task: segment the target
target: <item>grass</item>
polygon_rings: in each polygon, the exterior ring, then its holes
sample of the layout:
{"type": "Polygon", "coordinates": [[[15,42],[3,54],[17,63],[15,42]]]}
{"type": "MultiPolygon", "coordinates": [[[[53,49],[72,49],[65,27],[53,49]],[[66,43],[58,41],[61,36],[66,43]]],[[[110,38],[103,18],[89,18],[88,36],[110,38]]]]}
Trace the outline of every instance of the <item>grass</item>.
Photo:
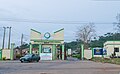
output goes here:
{"type": "Polygon", "coordinates": [[[107,58],[95,57],[96,58],[92,58],[91,60],[97,62],[107,63],[116,64],[120,65],[120,58],[107,58]]]}
{"type": "Polygon", "coordinates": [[[72,57],[80,59],[80,54],[75,54],[73,55],[72,56],[72,57]]]}

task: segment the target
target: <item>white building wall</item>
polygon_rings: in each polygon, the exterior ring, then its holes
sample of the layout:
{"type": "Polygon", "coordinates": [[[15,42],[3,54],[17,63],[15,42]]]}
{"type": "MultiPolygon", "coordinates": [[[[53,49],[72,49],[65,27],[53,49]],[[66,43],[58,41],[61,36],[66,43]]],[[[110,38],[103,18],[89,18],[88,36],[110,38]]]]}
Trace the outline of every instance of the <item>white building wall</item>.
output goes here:
{"type": "Polygon", "coordinates": [[[87,59],[91,59],[92,57],[92,50],[84,50],[84,57],[87,59]]]}
{"type": "Polygon", "coordinates": [[[116,52],[116,56],[120,56],[120,41],[108,41],[104,43],[104,49],[108,50],[107,51],[107,56],[111,56],[114,52],[114,48],[119,48],[119,52],[116,52]]]}
{"type": "Polygon", "coordinates": [[[10,59],[10,50],[9,49],[5,49],[3,50],[2,51],[2,58],[6,57],[4,58],[9,59],[10,59]]]}

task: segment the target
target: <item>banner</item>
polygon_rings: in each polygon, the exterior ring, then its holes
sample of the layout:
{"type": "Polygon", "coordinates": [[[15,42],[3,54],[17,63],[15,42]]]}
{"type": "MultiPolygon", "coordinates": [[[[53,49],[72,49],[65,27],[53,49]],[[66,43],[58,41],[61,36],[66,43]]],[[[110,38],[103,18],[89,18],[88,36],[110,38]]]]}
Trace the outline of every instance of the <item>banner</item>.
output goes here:
{"type": "Polygon", "coordinates": [[[40,53],[40,60],[52,60],[52,53],[40,53]]]}
{"type": "Polygon", "coordinates": [[[94,55],[103,55],[103,48],[94,48],[94,55]]]}
{"type": "Polygon", "coordinates": [[[68,49],[68,55],[71,55],[72,54],[72,50],[70,49],[68,49]]]}

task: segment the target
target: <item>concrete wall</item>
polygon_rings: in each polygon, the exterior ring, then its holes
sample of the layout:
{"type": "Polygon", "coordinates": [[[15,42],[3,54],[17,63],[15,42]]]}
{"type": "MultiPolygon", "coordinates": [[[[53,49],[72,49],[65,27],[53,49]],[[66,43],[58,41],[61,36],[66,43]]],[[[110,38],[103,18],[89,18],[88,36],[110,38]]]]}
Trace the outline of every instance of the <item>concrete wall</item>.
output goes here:
{"type": "Polygon", "coordinates": [[[94,57],[102,57],[102,55],[94,55],[94,57]]]}
{"type": "Polygon", "coordinates": [[[3,49],[2,52],[2,58],[6,57],[6,59],[10,59],[10,50],[8,49],[3,49]]]}
{"type": "Polygon", "coordinates": [[[64,29],[58,32],[55,32],[53,37],[55,41],[56,40],[64,40],[64,29]]]}
{"type": "Polygon", "coordinates": [[[84,50],[84,57],[87,59],[91,59],[92,57],[92,50],[84,50]]]}
{"type": "Polygon", "coordinates": [[[41,33],[36,31],[32,29],[31,30],[30,39],[33,40],[31,39],[35,40],[33,39],[37,40],[41,40],[42,38],[42,37],[41,33]]]}

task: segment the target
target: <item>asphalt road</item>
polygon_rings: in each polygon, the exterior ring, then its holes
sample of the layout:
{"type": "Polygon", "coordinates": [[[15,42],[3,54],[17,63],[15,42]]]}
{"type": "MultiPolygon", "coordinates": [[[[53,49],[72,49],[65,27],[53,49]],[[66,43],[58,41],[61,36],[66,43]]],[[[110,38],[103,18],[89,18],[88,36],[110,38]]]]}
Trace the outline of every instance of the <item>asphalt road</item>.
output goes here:
{"type": "Polygon", "coordinates": [[[38,64],[37,62],[33,63],[20,63],[20,61],[0,61],[0,74],[120,74],[119,71],[120,73],[120,66],[118,65],[111,64],[105,63],[99,63],[88,61],[81,61],[77,60],[67,61],[55,60],[57,61],[40,61],[38,64]]]}

